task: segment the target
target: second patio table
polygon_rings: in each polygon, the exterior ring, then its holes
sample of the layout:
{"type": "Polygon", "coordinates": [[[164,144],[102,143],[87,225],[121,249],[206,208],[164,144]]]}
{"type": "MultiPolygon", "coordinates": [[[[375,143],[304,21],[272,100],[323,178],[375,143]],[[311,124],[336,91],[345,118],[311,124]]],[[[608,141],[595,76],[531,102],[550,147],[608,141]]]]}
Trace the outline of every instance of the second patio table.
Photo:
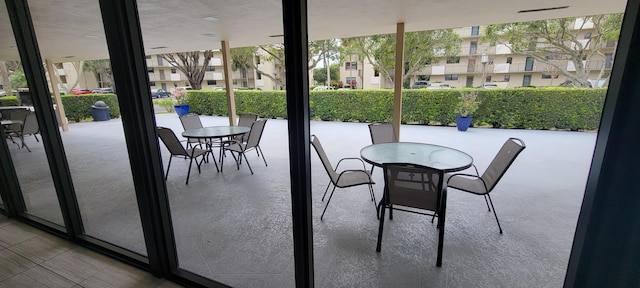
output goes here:
{"type": "Polygon", "coordinates": [[[403,163],[416,164],[441,170],[446,173],[460,171],[469,168],[473,162],[473,158],[469,155],[461,151],[448,147],[431,144],[407,142],[396,142],[392,143],[386,143],[369,145],[361,149],[360,153],[363,160],[371,164],[381,167],[383,163],[403,163]]]}
{"type": "MultiPolygon", "coordinates": [[[[205,127],[196,129],[187,130],[182,133],[182,137],[193,139],[214,139],[216,138],[221,139],[225,137],[230,137],[244,134],[250,131],[250,127],[236,126],[213,126],[209,127],[205,127]]],[[[217,163],[215,163],[218,171],[217,163]]],[[[214,162],[216,161],[214,156],[214,162]]]]}

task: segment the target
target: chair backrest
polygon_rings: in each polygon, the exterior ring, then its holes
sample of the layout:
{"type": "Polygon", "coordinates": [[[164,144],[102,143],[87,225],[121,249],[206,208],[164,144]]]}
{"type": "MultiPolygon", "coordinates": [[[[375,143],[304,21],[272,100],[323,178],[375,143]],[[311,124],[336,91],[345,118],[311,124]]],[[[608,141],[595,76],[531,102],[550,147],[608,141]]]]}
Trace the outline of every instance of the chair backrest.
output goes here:
{"type": "Polygon", "coordinates": [[[257,114],[247,113],[243,113],[245,114],[239,114],[238,126],[247,127],[251,127],[253,123],[257,120],[258,116],[257,114]]]}
{"type": "Polygon", "coordinates": [[[504,144],[482,175],[481,177],[487,186],[487,192],[491,191],[506,172],[520,152],[526,148],[525,143],[521,139],[515,138],[509,138],[504,144]]]}
{"type": "Polygon", "coordinates": [[[383,163],[385,187],[385,203],[390,204],[438,212],[440,200],[442,196],[444,172],[441,170],[419,165],[403,163],[383,163]]]}
{"type": "Polygon", "coordinates": [[[187,152],[180,142],[180,141],[172,130],[168,128],[164,127],[157,127],[158,136],[170,152],[172,156],[174,155],[189,156],[187,152]]]}
{"type": "Polygon", "coordinates": [[[311,135],[311,137],[310,141],[312,145],[316,151],[323,165],[331,180],[333,184],[337,183],[338,175],[335,171],[320,142],[320,141],[316,135],[311,135]]]}
{"type": "Polygon", "coordinates": [[[24,121],[26,117],[29,113],[30,111],[26,109],[14,109],[16,110],[11,110],[9,111],[7,119],[12,120],[17,120],[24,121]]]}
{"type": "Polygon", "coordinates": [[[368,125],[372,141],[373,144],[388,143],[397,142],[395,130],[392,123],[386,122],[376,122],[368,125]]]}
{"type": "Polygon", "coordinates": [[[186,114],[185,116],[179,117],[181,122],[184,129],[185,130],[189,130],[196,129],[204,127],[203,126],[199,117],[199,115],[195,114],[186,114]]]}
{"type": "Polygon", "coordinates": [[[254,122],[251,126],[251,128],[247,139],[247,143],[245,149],[248,148],[252,148],[258,146],[266,124],[267,120],[268,119],[262,119],[254,122]]]}
{"type": "Polygon", "coordinates": [[[39,133],[39,128],[37,120],[35,113],[29,113],[24,120],[22,127],[22,135],[30,135],[39,133]]]}

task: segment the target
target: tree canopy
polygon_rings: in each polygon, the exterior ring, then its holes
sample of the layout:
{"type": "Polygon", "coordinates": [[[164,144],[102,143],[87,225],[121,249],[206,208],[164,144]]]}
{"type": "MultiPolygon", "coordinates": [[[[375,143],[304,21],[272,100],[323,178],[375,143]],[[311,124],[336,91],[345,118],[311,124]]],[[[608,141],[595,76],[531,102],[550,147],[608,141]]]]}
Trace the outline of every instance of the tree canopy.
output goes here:
{"type": "MultiPolygon", "coordinates": [[[[317,84],[323,84],[327,82],[327,73],[326,68],[323,67],[321,68],[314,69],[313,74],[313,79],[316,83],[317,84]]],[[[329,65],[330,69],[330,72],[331,82],[338,82],[340,81],[339,72],[340,68],[340,64],[336,63],[329,65]]]]}
{"type": "Polygon", "coordinates": [[[202,52],[199,51],[183,52],[172,54],[159,54],[162,58],[169,62],[169,64],[182,72],[186,77],[192,89],[197,90],[201,89],[206,69],[214,55],[213,50],[206,50],[202,52]],[[201,66],[199,60],[202,53],[204,58],[201,66]]]}
{"type": "Polygon", "coordinates": [[[490,25],[486,27],[485,35],[482,40],[494,44],[502,44],[509,47],[512,53],[531,57],[548,67],[550,71],[556,71],[580,87],[589,87],[588,76],[593,66],[592,61],[602,61],[598,68],[600,72],[597,81],[603,77],[606,63],[599,59],[604,59],[604,55],[601,51],[607,44],[618,40],[622,19],[622,14],[612,14],[580,17],[576,18],[565,18],[527,22],[490,25]],[[572,63],[575,69],[568,69],[568,63],[572,63]],[[592,59],[596,55],[601,55],[598,60],[592,59]]]}
{"type": "MultiPolygon", "coordinates": [[[[412,32],[405,33],[404,54],[404,62],[405,67],[402,81],[409,79],[413,74],[422,69],[428,64],[438,62],[444,57],[455,57],[460,53],[459,36],[451,29],[444,29],[442,30],[436,30],[412,32]]],[[[395,48],[396,34],[386,34],[363,37],[359,37],[342,39],[342,57],[349,57],[354,54],[367,59],[380,74],[389,82],[394,82],[391,74],[395,66],[395,48]]]]}

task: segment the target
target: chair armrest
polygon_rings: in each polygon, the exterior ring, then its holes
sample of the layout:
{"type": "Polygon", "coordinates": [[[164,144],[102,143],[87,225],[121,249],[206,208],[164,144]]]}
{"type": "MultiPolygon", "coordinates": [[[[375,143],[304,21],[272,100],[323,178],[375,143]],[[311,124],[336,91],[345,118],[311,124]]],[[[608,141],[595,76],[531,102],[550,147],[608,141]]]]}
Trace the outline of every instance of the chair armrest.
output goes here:
{"type": "Polygon", "coordinates": [[[368,178],[370,183],[372,184],[376,184],[375,183],[372,179],[370,173],[364,170],[350,169],[346,170],[345,170],[340,173],[339,174],[337,179],[336,182],[339,182],[340,178],[346,173],[361,173],[365,174],[368,178]]]}
{"type": "Polygon", "coordinates": [[[353,157],[346,157],[348,158],[343,158],[338,162],[334,171],[337,171],[339,167],[343,160],[357,160],[361,162],[364,171],[365,170],[366,170],[365,164],[363,160],[359,158],[353,157]]]}
{"type": "Polygon", "coordinates": [[[457,177],[467,177],[479,179],[483,184],[484,188],[485,186],[485,191],[489,191],[488,190],[487,186],[484,180],[480,177],[476,175],[470,174],[461,173],[457,173],[450,176],[447,180],[447,186],[449,186],[449,180],[450,182],[452,178],[457,177]]]}

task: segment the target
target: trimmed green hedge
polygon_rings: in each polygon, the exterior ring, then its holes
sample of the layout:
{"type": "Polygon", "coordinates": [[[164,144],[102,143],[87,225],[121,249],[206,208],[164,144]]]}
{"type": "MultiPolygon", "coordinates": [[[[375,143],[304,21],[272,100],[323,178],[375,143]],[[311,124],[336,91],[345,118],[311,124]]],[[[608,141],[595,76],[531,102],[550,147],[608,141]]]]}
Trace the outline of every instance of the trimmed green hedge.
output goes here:
{"type": "Polygon", "coordinates": [[[18,104],[17,97],[15,96],[6,96],[0,98],[0,106],[18,106],[19,102],[18,104]]]}
{"type": "Polygon", "coordinates": [[[79,122],[84,119],[92,118],[92,110],[91,106],[97,101],[104,101],[109,107],[110,118],[116,118],[120,116],[120,111],[116,94],[84,94],[82,95],[69,95],[61,96],[62,103],[64,107],[66,117],[71,121],[79,122]]]}
{"type": "MultiPolygon", "coordinates": [[[[594,130],[598,128],[605,95],[607,89],[572,89],[551,87],[545,88],[492,89],[476,89],[480,103],[479,108],[473,115],[474,125],[487,125],[497,128],[584,130],[594,130]]],[[[377,90],[342,90],[310,91],[311,118],[331,121],[358,121],[362,122],[391,121],[393,110],[393,91],[386,89],[377,90]]],[[[414,123],[430,125],[451,125],[456,122],[454,109],[458,102],[458,98],[461,89],[430,90],[426,89],[403,89],[403,123],[414,123]]],[[[265,118],[286,118],[286,100],[284,91],[234,90],[237,113],[256,113],[265,118]]],[[[189,90],[186,102],[191,105],[191,113],[227,116],[227,103],[225,91],[197,91],[189,90]]]]}

